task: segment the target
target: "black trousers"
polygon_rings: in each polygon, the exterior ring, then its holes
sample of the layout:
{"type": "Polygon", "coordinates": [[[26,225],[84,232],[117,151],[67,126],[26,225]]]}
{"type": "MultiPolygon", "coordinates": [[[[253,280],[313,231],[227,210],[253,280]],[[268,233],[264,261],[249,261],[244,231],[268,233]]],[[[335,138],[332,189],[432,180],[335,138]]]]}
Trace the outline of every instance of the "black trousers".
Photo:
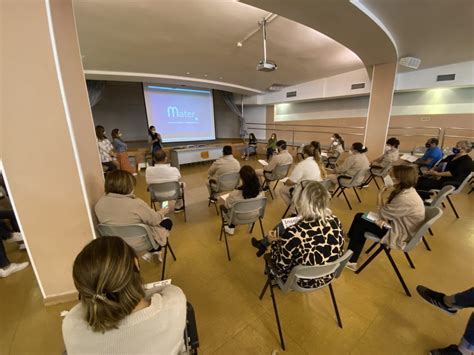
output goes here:
{"type": "Polygon", "coordinates": [[[103,166],[108,168],[107,172],[109,172],[113,171],[118,170],[118,169],[115,163],[112,162],[114,161],[109,161],[111,162],[103,162],[102,164],[103,166]]]}
{"type": "Polygon", "coordinates": [[[4,220],[5,219],[9,220],[14,232],[20,232],[20,230],[17,222],[16,217],[13,211],[14,210],[0,210],[0,220],[4,220]]]}
{"type": "Polygon", "coordinates": [[[370,232],[380,238],[380,239],[387,233],[388,229],[379,227],[374,223],[368,221],[362,218],[363,213],[357,213],[354,217],[353,221],[349,230],[348,234],[349,240],[350,238],[348,249],[352,250],[353,254],[349,262],[357,262],[358,259],[362,251],[366,241],[364,235],[366,232],[370,232]]]}

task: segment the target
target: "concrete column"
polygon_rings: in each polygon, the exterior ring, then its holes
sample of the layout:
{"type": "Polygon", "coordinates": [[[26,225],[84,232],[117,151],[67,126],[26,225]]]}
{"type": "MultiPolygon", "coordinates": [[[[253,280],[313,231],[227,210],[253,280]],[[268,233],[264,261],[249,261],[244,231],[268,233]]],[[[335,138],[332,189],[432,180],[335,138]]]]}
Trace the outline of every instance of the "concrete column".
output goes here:
{"type": "Polygon", "coordinates": [[[27,250],[45,302],[52,303],[69,300],[76,296],[72,278],[72,262],[82,247],[95,237],[94,222],[92,207],[103,192],[103,175],[96,144],[93,121],[89,105],[78,42],[71,0],[3,0],[1,4],[1,48],[3,60],[1,64],[2,99],[1,110],[3,120],[0,133],[0,153],[1,165],[27,245],[27,250]]]}
{"type": "Polygon", "coordinates": [[[383,152],[387,137],[387,133],[390,121],[390,117],[396,76],[397,63],[375,65],[373,68],[370,96],[364,143],[369,149],[367,155],[370,160],[379,157],[383,152]]]}

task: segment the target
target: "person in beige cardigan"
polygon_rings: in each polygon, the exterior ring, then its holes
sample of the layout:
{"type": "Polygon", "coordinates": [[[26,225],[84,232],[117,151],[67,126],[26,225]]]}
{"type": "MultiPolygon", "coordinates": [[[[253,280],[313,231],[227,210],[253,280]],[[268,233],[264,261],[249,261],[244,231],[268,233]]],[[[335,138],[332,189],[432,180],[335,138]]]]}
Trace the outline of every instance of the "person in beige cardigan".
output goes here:
{"type": "Polygon", "coordinates": [[[136,198],[133,193],[136,183],[136,179],[131,173],[121,170],[109,172],[106,178],[105,183],[105,195],[101,197],[95,206],[95,212],[100,224],[146,224],[150,229],[156,242],[161,246],[165,246],[172,226],[172,221],[165,217],[169,210],[167,207],[154,212],[143,200],[136,198]]]}
{"type": "Polygon", "coordinates": [[[383,195],[386,190],[386,187],[379,192],[377,201],[379,218],[375,223],[368,221],[363,218],[363,213],[356,214],[351,225],[348,235],[350,239],[348,249],[353,250],[353,255],[346,266],[352,270],[357,270],[357,262],[366,241],[364,235],[367,231],[380,238],[382,243],[394,249],[403,249],[413,236],[424,221],[425,215],[425,208],[422,200],[419,196],[414,188],[417,182],[418,174],[414,166],[404,165],[399,166],[394,166],[391,174],[395,185],[388,198],[387,202],[384,202],[383,195]]]}

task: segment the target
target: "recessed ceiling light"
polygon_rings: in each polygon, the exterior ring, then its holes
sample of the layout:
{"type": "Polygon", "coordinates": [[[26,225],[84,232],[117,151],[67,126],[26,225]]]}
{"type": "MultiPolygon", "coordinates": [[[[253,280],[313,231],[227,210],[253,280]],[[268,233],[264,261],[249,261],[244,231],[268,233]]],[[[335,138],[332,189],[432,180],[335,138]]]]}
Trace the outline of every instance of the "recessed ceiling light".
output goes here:
{"type": "Polygon", "coordinates": [[[205,75],[203,76],[207,78],[209,76],[207,74],[203,74],[205,75]]]}
{"type": "Polygon", "coordinates": [[[221,80],[224,78],[222,76],[218,78],[221,80]]]}
{"type": "Polygon", "coordinates": [[[191,73],[190,72],[186,72],[186,75],[190,75],[191,73]]]}

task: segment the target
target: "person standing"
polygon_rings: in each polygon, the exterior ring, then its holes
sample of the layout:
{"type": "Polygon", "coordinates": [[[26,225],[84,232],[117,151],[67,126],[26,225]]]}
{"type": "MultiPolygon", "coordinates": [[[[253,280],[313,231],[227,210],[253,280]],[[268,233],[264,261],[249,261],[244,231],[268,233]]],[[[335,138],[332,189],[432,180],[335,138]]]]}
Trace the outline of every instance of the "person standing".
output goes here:
{"type": "Polygon", "coordinates": [[[117,170],[117,166],[114,162],[115,152],[112,144],[105,134],[105,128],[98,124],[95,128],[101,162],[103,167],[107,168],[106,172],[117,170]]]}
{"type": "Polygon", "coordinates": [[[152,156],[154,156],[156,151],[161,150],[162,148],[162,140],[161,136],[157,131],[155,127],[156,126],[150,126],[148,130],[149,138],[149,142],[151,146],[151,150],[152,156]]]}
{"type": "Polygon", "coordinates": [[[119,167],[120,170],[124,170],[136,175],[136,169],[132,167],[129,161],[127,152],[128,148],[127,144],[122,140],[122,134],[118,128],[114,128],[111,133],[113,139],[112,143],[115,150],[119,167]]]}

